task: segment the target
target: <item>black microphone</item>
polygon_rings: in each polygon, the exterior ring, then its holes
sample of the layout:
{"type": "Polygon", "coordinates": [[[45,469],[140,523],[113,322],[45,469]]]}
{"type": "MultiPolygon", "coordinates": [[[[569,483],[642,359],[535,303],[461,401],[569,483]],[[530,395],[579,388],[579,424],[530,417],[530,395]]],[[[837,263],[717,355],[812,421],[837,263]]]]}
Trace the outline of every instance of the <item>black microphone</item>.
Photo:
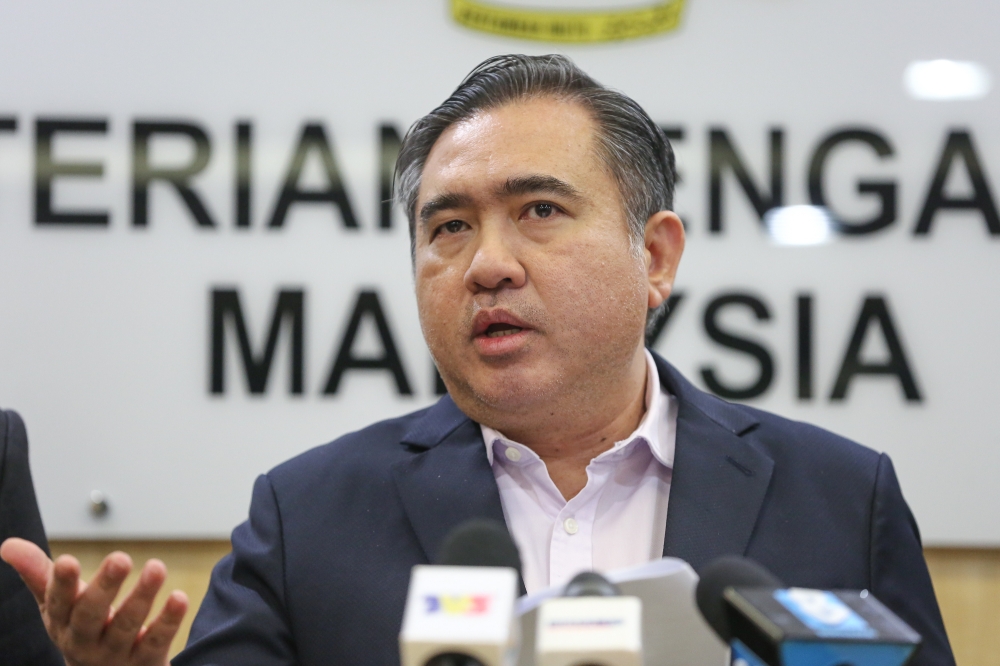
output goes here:
{"type": "Polygon", "coordinates": [[[461,524],[450,532],[444,540],[435,562],[438,565],[460,566],[505,567],[514,569],[520,577],[522,568],[518,549],[505,526],[496,521],[484,519],[474,519],[461,524]]]}
{"type": "Polygon", "coordinates": [[[580,597],[591,596],[608,597],[621,596],[620,589],[599,573],[591,571],[585,571],[576,575],[565,587],[562,596],[567,597],[580,597]]]}
{"type": "Polygon", "coordinates": [[[697,606],[705,619],[718,636],[728,645],[733,638],[723,594],[728,587],[738,587],[776,589],[784,586],[782,582],[769,571],[751,560],[736,556],[724,556],[713,561],[703,569],[695,593],[697,606]]]}
{"type": "Polygon", "coordinates": [[[724,557],[704,568],[696,590],[697,604],[709,625],[731,648],[731,663],[736,666],[901,666],[910,660],[921,642],[920,636],[867,591],[847,590],[833,591],[783,587],[780,581],[760,565],[740,557],[724,557]]]}
{"type": "Polygon", "coordinates": [[[502,666],[513,662],[519,638],[514,612],[515,601],[518,596],[521,564],[518,551],[505,526],[494,521],[472,520],[460,525],[447,535],[433,565],[418,565],[413,568],[399,641],[402,666],[502,666]]]}

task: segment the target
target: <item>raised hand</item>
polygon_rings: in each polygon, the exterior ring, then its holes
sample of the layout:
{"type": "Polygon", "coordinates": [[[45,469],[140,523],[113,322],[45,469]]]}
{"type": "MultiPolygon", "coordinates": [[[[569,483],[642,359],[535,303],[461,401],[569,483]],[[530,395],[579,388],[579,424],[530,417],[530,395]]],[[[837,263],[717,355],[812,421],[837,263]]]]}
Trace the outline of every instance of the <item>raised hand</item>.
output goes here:
{"type": "Polygon", "coordinates": [[[168,651],[189,603],[182,591],[173,591],[158,616],[148,626],[143,624],[166,577],[166,567],[161,561],[153,559],[146,562],[134,587],[116,609],[111,605],[132,568],[131,558],[123,552],[113,552],[105,558],[89,584],[81,580],[79,561],[65,554],[53,562],[35,543],[12,537],[0,544],[0,557],[17,570],[37,601],[48,633],[63,654],[69,666],[165,666],[168,662],[168,651]]]}

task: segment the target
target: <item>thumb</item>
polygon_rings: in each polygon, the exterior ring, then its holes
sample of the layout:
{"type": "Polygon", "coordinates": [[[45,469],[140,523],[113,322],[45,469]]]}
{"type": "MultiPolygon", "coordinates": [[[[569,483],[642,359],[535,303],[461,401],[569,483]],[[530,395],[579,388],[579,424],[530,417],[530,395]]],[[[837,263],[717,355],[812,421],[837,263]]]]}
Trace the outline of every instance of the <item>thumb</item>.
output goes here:
{"type": "Polygon", "coordinates": [[[52,567],[52,562],[42,549],[32,542],[19,538],[14,537],[6,540],[0,546],[0,557],[17,571],[40,605],[44,602],[45,591],[52,567]]]}

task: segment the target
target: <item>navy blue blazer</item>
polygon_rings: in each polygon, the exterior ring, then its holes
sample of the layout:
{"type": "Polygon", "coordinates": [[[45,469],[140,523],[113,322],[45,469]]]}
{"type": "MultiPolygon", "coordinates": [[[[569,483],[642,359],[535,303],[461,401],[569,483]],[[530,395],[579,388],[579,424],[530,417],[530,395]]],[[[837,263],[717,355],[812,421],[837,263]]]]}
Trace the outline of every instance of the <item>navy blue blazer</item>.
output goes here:
{"type": "MultiPolygon", "coordinates": [[[[478,427],[446,396],[431,408],[379,423],[302,454],[256,480],[248,520],[232,532],[233,552],[216,565],[206,597],[194,622],[187,647],[174,661],[174,665],[326,666],[332,664],[397,664],[399,632],[411,566],[432,561],[448,531],[470,518],[504,519],[498,490],[478,427]]],[[[663,554],[686,560],[697,570],[723,554],[745,555],[763,564],[790,586],[868,589],[924,636],[925,646],[913,664],[944,666],[954,663],[925,563],[916,524],[902,496],[889,458],[818,428],[726,402],[697,389],[657,355],[661,382],[679,401],[676,447],[663,554]]]]}

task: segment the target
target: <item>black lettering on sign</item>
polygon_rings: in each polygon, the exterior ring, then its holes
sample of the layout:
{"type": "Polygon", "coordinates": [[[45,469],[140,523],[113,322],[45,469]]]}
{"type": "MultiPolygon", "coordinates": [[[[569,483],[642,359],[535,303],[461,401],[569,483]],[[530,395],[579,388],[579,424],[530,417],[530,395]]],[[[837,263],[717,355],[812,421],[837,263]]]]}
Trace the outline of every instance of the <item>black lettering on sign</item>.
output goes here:
{"type": "Polygon", "coordinates": [[[647,322],[646,337],[646,347],[651,349],[655,346],[668,324],[677,308],[684,297],[684,292],[674,292],[668,298],[665,307],[657,312],[655,318],[647,322]]]}
{"type": "Polygon", "coordinates": [[[394,124],[382,123],[379,128],[379,229],[392,229],[393,199],[393,181],[395,166],[401,146],[400,135],[394,124]]]}
{"type": "Polygon", "coordinates": [[[268,225],[271,229],[283,227],[290,208],[294,203],[330,203],[337,207],[345,227],[355,229],[359,226],[342,180],[336,160],[322,124],[318,123],[310,123],[305,125],[289,166],[285,180],[268,225]],[[298,185],[309,153],[314,151],[320,157],[327,183],[324,189],[303,189],[298,185]]]}
{"type": "Polygon", "coordinates": [[[323,391],[323,395],[332,395],[337,393],[343,374],[349,370],[386,370],[391,373],[395,381],[398,393],[402,395],[412,395],[413,393],[406,375],[378,295],[376,291],[360,291],[333,366],[323,391]],[[371,317],[376,325],[383,351],[380,356],[372,358],[362,358],[355,356],[353,349],[362,320],[366,316],[371,317]]]}
{"type": "Polygon", "coordinates": [[[770,192],[765,192],[755,184],[729,136],[723,128],[710,129],[710,233],[719,233],[723,232],[723,185],[722,178],[725,170],[730,168],[761,221],[768,210],[783,204],[783,129],[773,127],[770,132],[770,192]]]}
{"type": "Polygon", "coordinates": [[[133,128],[133,154],[132,225],[138,227],[148,226],[149,216],[149,185],[158,179],[172,185],[182,199],[200,227],[214,227],[215,224],[203,202],[190,186],[190,179],[205,169],[209,162],[211,154],[211,145],[207,134],[204,129],[193,123],[166,121],[135,121],[133,128]],[[195,148],[195,154],[190,164],[180,167],[155,167],[150,164],[150,140],[154,135],[180,136],[190,138],[195,148]]]}
{"type": "MultiPolygon", "coordinates": [[[[808,184],[810,200],[813,205],[827,207],[823,186],[823,171],[829,154],[839,145],[849,142],[858,142],[866,144],[872,148],[881,159],[893,155],[893,149],[887,140],[880,134],[871,130],[860,128],[849,128],[833,132],[822,140],[816,149],[811,159],[808,176],[808,184]]],[[[881,207],[877,215],[867,220],[846,220],[840,215],[834,213],[835,226],[840,233],[847,235],[864,235],[880,230],[892,224],[897,218],[897,189],[895,181],[858,180],[857,191],[861,194],[874,194],[881,200],[881,207]]]]}
{"type": "Polygon", "coordinates": [[[255,354],[252,349],[247,323],[244,317],[238,292],[234,289],[214,289],[211,294],[211,394],[221,394],[225,392],[225,337],[226,322],[231,320],[235,327],[249,394],[264,394],[283,322],[288,321],[291,327],[290,335],[289,392],[293,394],[303,394],[304,380],[304,290],[281,290],[277,297],[263,351],[255,354]]]}
{"type": "Polygon", "coordinates": [[[797,363],[798,367],[797,388],[797,395],[800,400],[810,400],[813,396],[813,298],[811,294],[804,293],[798,295],[797,302],[797,363]]]}
{"type": "MultiPolygon", "coordinates": [[[[672,144],[677,141],[683,141],[685,137],[685,129],[681,126],[660,126],[661,130],[667,138],[669,143],[672,144]]],[[[675,185],[682,183],[682,175],[680,171],[675,168],[675,185]]]]}
{"type": "Polygon", "coordinates": [[[105,119],[48,119],[38,118],[35,125],[35,171],[34,216],[36,225],[65,225],[108,226],[110,218],[109,212],[53,211],[52,186],[56,177],[100,177],[104,174],[103,164],[96,162],[57,162],[53,155],[53,137],[60,132],[107,134],[109,122],[105,119]]]}
{"type": "Polygon", "coordinates": [[[236,158],[235,183],[235,227],[240,228],[251,228],[251,196],[252,174],[252,124],[247,121],[241,121],[236,124],[235,146],[236,158]]]}
{"type": "Polygon", "coordinates": [[[735,335],[719,327],[717,320],[719,312],[727,307],[739,305],[750,308],[757,320],[770,320],[770,314],[765,304],[754,296],[743,293],[724,293],[712,300],[706,308],[703,321],[705,330],[710,339],[722,346],[745,354],[755,359],[760,367],[756,380],[744,386],[728,386],[719,379],[714,368],[706,365],[701,368],[701,376],[709,390],[719,396],[727,399],[742,400],[753,398],[762,395],[769,387],[774,377],[774,364],[771,355],[765,347],[755,341],[735,335]]]}
{"type": "Polygon", "coordinates": [[[966,130],[953,130],[949,134],[915,228],[914,235],[925,235],[929,233],[935,215],[940,209],[980,210],[990,235],[1000,235],[1000,219],[985,173],[973,144],[971,133],[966,130]],[[944,189],[947,178],[957,157],[964,164],[972,184],[973,192],[971,197],[951,197],[945,194],[944,189]]]}
{"type": "MultiPolygon", "coordinates": [[[[671,152],[673,152],[673,143],[679,141],[683,141],[685,137],[685,129],[681,126],[673,126],[661,125],[660,128],[667,138],[671,145],[671,152]]],[[[675,162],[675,188],[683,182],[683,173],[677,168],[675,162]]],[[[688,228],[687,215],[682,215],[678,214],[681,219],[683,227],[687,232],[688,228]]]]}
{"type": "Polygon", "coordinates": [[[0,117],[0,132],[16,132],[17,126],[17,119],[14,117],[0,117]]]}
{"type": "Polygon", "coordinates": [[[907,401],[921,402],[922,398],[888,309],[885,297],[879,296],[870,296],[865,299],[852,336],[846,351],[835,383],[830,396],[831,401],[844,400],[851,382],[856,375],[885,375],[897,377],[907,401]],[[883,363],[864,362],[859,356],[866,336],[872,322],[877,324],[889,351],[889,359],[883,363]]]}
{"type": "Polygon", "coordinates": [[[682,126],[666,125],[660,125],[661,130],[670,142],[683,140],[685,136],[685,130],[682,126]]]}

